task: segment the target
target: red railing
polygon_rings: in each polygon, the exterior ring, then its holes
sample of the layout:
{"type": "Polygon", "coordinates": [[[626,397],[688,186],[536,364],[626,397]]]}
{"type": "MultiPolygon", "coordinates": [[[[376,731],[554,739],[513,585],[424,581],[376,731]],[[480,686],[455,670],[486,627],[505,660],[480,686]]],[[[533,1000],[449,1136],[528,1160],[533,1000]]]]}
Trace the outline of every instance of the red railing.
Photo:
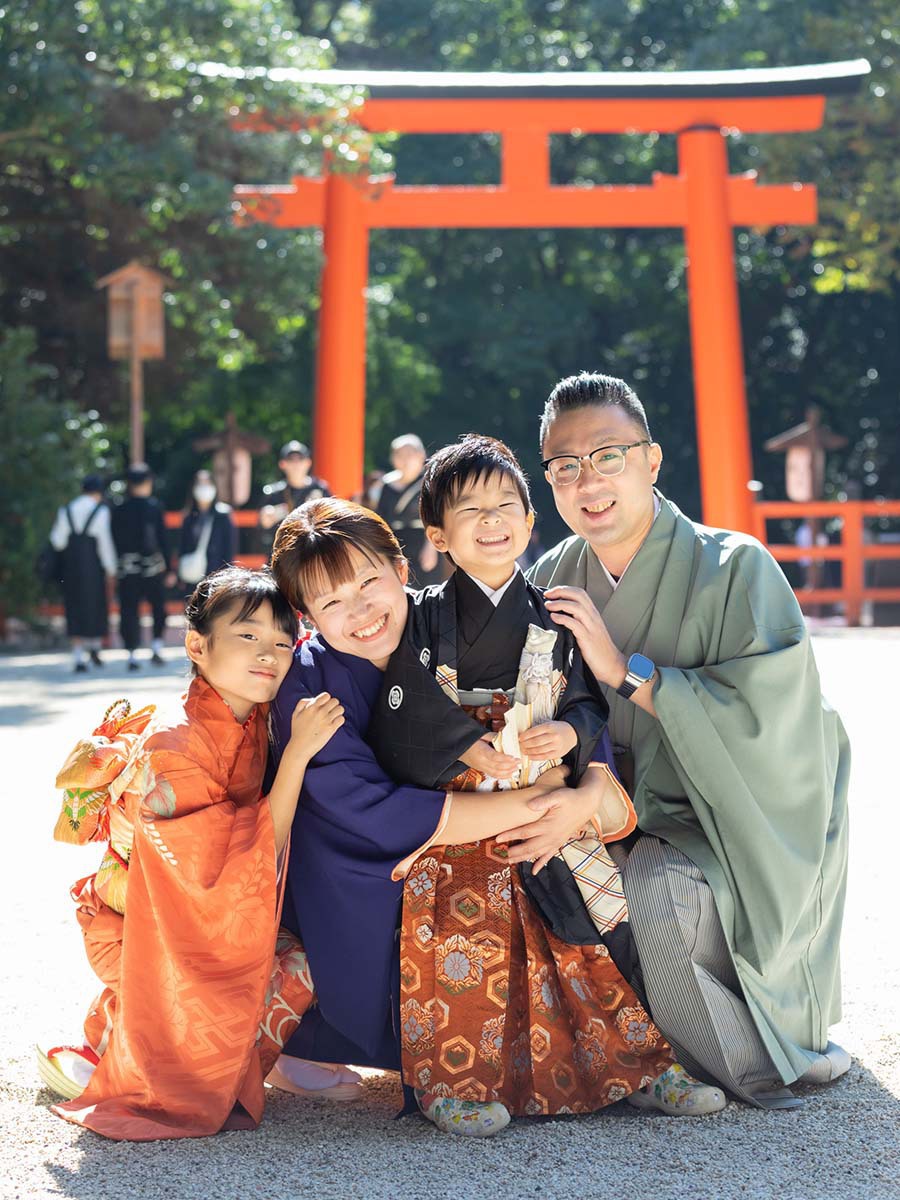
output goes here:
{"type": "Polygon", "coordinates": [[[757,502],[754,508],[757,524],[755,533],[779,562],[819,562],[836,561],[841,564],[841,582],[839,587],[794,587],[803,610],[817,605],[842,604],[848,625],[859,625],[864,603],[900,603],[900,587],[866,586],[866,563],[881,560],[900,560],[900,544],[879,544],[872,541],[865,522],[880,518],[900,518],[900,501],[790,502],[766,502],[757,502]],[[819,545],[802,545],[772,541],[766,524],[774,520],[793,519],[823,522],[840,519],[840,540],[837,544],[819,545]]]}
{"type": "MultiPolygon", "coordinates": [[[[835,560],[841,564],[841,582],[839,587],[796,586],[794,590],[804,611],[819,605],[842,605],[848,625],[859,625],[864,603],[900,603],[900,587],[866,586],[866,563],[881,560],[900,561],[900,544],[878,544],[870,540],[865,522],[885,517],[900,518],[900,501],[795,502],[756,502],[754,509],[756,521],[755,536],[767,546],[777,561],[784,563],[822,563],[835,560]],[[809,545],[773,541],[767,526],[769,522],[787,519],[825,522],[840,519],[840,540],[837,544],[809,545]]],[[[232,515],[238,529],[255,529],[258,525],[258,512],[254,510],[235,510],[232,515]]],[[[267,559],[260,553],[239,553],[235,561],[249,567],[260,567],[267,559]]],[[[166,527],[179,529],[184,516],[178,511],[165,514],[166,527]]],[[[62,614],[60,604],[44,604],[41,611],[46,616],[62,614]]],[[[183,602],[169,601],[168,610],[174,614],[183,610],[183,602]]],[[[111,609],[118,611],[115,601],[111,609]]]]}
{"type": "MultiPolygon", "coordinates": [[[[259,514],[257,510],[249,510],[237,509],[232,511],[232,519],[237,529],[257,529],[259,522],[259,514]]],[[[267,560],[265,555],[259,554],[247,554],[239,552],[235,559],[237,564],[253,568],[261,567],[267,560]]],[[[165,524],[168,529],[180,529],[184,518],[181,511],[167,511],[165,515],[165,524]]]]}

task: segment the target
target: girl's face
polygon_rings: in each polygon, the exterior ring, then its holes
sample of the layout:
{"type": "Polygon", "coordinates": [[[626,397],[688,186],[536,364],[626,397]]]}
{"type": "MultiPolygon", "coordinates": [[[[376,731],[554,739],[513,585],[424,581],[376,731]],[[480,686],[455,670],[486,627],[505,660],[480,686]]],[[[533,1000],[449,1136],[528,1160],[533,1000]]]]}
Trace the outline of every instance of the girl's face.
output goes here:
{"type": "Polygon", "coordinates": [[[240,610],[237,605],[215,618],[209,636],[189,629],[185,641],[187,654],[202,676],[229,706],[240,723],[245,721],[255,705],[273,700],[292,662],[295,639],[276,624],[270,602],[264,601],[254,613],[239,622],[234,621],[240,610]]]}
{"type": "Polygon", "coordinates": [[[382,671],[400,642],[407,619],[408,608],[404,586],[408,577],[408,565],[404,560],[400,565],[375,555],[371,560],[352,545],[349,550],[352,575],[347,582],[336,584],[321,576],[314,576],[305,598],[306,614],[326,641],[335,649],[368,660],[382,671]]]}

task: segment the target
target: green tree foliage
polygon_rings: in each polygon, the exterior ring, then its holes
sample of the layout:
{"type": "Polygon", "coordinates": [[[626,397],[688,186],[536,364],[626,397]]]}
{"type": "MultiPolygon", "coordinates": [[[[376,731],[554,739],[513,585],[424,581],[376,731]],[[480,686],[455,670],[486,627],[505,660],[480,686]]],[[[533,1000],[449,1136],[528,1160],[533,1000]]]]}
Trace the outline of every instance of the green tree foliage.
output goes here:
{"type": "Polygon", "coordinates": [[[315,170],[325,143],[354,170],[353,139],[340,136],[359,97],[354,91],[312,89],[269,77],[271,68],[329,66],[327,46],[297,34],[290,9],[278,0],[81,0],[12,0],[0,18],[3,71],[0,104],[0,323],[34,327],[41,361],[54,369],[59,396],[102,411],[119,434],[118,466],[123,465],[127,390],[122,366],[108,362],[105,343],[105,299],[93,289],[100,276],[135,257],[165,272],[166,279],[167,360],[146,366],[149,459],[165,472],[175,440],[219,425],[236,376],[246,371],[247,383],[234,403],[239,416],[247,416],[254,400],[252,427],[276,433],[289,407],[302,409],[302,398],[279,370],[315,311],[319,258],[316,233],[237,227],[232,221],[232,187],[315,170]],[[274,122],[301,109],[319,120],[301,135],[237,133],[231,116],[264,111],[274,122]]]}
{"type": "Polygon", "coordinates": [[[0,513],[0,613],[4,616],[27,616],[41,596],[36,570],[37,555],[47,539],[59,499],[68,500],[79,493],[81,477],[91,469],[104,466],[110,443],[96,409],[81,414],[53,392],[53,369],[34,362],[37,340],[33,329],[23,326],[0,334],[0,513]]]}

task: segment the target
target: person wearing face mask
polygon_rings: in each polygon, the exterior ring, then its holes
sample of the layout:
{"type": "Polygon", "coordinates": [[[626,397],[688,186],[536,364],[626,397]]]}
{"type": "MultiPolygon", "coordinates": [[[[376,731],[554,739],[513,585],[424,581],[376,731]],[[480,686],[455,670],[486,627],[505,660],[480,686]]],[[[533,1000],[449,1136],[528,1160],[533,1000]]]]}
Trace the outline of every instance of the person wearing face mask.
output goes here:
{"type": "Polygon", "coordinates": [[[200,470],[195,474],[185,511],[180,534],[178,575],[189,591],[204,577],[232,563],[237,552],[237,532],[229,505],[217,499],[217,488],[209,470],[200,470]]]}

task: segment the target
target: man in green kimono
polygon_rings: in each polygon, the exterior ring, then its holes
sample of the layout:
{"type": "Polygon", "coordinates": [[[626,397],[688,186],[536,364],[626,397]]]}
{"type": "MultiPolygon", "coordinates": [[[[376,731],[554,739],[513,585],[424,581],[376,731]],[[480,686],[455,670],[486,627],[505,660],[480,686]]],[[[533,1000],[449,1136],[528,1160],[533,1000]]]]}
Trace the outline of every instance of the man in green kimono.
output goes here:
{"type": "Polygon", "coordinates": [[[650,435],[643,406],[625,382],[601,375],[584,374],[561,381],[548,399],[540,428],[543,463],[558,510],[574,534],[540,559],[529,576],[548,591],[548,608],[576,635],[586,663],[603,686],[611,708],[610,729],[638,815],[638,832],[619,855],[630,916],[652,1014],[688,1070],[751,1104],[782,1108],[798,1103],[786,1084],[827,1082],[849,1068],[849,1055],[828,1041],[828,1027],[840,1018],[839,942],[846,881],[849,748],[839,717],[823,699],[809,637],[795,595],[769,552],[750,536],[701,526],[689,520],[655,488],[663,454],[650,435]]]}

